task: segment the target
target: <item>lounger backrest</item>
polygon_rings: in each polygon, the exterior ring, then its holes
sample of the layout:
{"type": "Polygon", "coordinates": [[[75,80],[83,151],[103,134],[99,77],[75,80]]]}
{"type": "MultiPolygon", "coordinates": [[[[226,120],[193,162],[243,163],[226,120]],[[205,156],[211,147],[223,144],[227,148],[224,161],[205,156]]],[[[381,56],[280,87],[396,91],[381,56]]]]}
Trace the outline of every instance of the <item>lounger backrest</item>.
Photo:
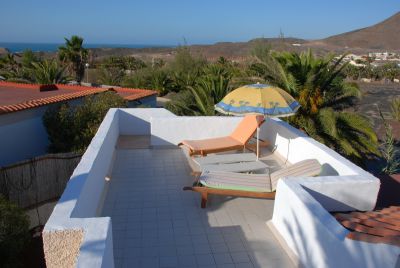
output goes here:
{"type": "Polygon", "coordinates": [[[244,145],[253,135],[257,128],[258,127],[264,122],[264,116],[260,115],[246,115],[235,129],[230,136],[238,141],[244,145]]]}
{"type": "Polygon", "coordinates": [[[308,159],[299,162],[271,173],[270,176],[272,188],[273,191],[275,191],[279,179],[284,177],[293,176],[295,177],[300,176],[308,177],[310,176],[314,176],[318,175],[321,171],[321,164],[315,159],[308,159]]]}

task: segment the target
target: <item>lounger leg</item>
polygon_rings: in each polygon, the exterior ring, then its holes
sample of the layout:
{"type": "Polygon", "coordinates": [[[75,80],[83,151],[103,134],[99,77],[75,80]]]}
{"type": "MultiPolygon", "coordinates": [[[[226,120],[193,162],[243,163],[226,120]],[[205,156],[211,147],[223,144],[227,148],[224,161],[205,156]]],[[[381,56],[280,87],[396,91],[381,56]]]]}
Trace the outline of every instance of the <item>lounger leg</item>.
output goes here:
{"type": "Polygon", "coordinates": [[[208,197],[208,193],[204,191],[204,192],[201,193],[201,208],[206,208],[208,197]]]}

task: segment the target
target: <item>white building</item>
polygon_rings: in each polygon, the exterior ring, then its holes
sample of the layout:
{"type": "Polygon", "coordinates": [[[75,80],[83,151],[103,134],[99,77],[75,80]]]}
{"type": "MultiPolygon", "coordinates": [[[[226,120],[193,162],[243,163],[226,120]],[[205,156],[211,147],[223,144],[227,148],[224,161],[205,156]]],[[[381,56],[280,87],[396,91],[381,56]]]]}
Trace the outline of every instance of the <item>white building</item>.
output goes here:
{"type": "MultiPolygon", "coordinates": [[[[42,122],[42,117],[47,108],[51,105],[68,102],[72,104],[77,104],[81,103],[84,97],[109,90],[110,89],[77,86],[69,85],[61,85],[45,86],[34,84],[22,84],[2,81],[0,84],[0,146],[1,150],[0,159],[0,166],[4,166],[16,162],[45,154],[49,143],[46,131],[42,122]]],[[[115,90],[128,101],[130,107],[140,104],[144,104],[154,108],[156,104],[156,92],[151,90],[129,89],[119,88],[115,90]]]]}
{"type": "Polygon", "coordinates": [[[244,267],[399,267],[400,245],[354,239],[357,232],[345,228],[334,216],[334,212],[351,211],[370,211],[374,209],[380,184],[378,179],[325,146],[312,139],[279,119],[269,119],[261,126],[260,135],[261,139],[270,141],[271,145],[262,151],[271,172],[278,165],[287,165],[311,158],[317,159],[323,167],[318,177],[287,177],[279,181],[274,200],[213,196],[207,209],[200,209],[198,196],[191,192],[182,191],[182,187],[193,182],[187,156],[175,145],[185,139],[199,139],[228,135],[242,119],[237,117],[178,117],[163,109],[112,109],[108,113],[74,173],[43,231],[44,248],[47,267],[198,267],[219,265],[244,267]]]}

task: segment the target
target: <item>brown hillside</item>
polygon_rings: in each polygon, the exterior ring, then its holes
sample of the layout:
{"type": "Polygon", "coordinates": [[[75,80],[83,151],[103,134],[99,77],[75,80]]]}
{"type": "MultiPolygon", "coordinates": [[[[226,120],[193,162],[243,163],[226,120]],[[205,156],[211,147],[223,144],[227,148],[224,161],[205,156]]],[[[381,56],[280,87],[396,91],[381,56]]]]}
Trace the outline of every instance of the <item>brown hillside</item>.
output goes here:
{"type": "Polygon", "coordinates": [[[365,48],[369,49],[392,50],[400,50],[400,12],[399,12],[387,19],[375,25],[368,27],[345,33],[329,37],[320,41],[329,45],[352,48],[365,48]]]}

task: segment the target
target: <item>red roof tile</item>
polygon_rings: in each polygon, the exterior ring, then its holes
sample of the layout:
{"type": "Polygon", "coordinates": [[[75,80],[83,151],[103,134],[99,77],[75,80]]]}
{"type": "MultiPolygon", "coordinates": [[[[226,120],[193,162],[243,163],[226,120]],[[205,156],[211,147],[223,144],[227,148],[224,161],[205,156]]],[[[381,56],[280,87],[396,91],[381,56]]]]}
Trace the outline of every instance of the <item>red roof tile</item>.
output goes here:
{"type": "Polygon", "coordinates": [[[334,213],[335,218],[346,228],[351,231],[347,236],[347,237],[351,239],[374,243],[385,243],[400,246],[400,207],[396,206],[391,206],[391,207],[376,211],[368,212],[334,213]]]}
{"type": "MultiPolygon", "coordinates": [[[[25,84],[9,82],[0,82],[0,114],[8,113],[37,107],[45,105],[74,99],[110,90],[107,88],[102,88],[90,87],[75,85],[66,85],[62,84],[52,85],[25,84]],[[52,88],[57,90],[45,90],[52,88]]],[[[119,95],[128,101],[136,100],[145,97],[155,95],[158,93],[152,90],[121,88],[115,88],[111,90],[116,91],[119,95]]]]}

